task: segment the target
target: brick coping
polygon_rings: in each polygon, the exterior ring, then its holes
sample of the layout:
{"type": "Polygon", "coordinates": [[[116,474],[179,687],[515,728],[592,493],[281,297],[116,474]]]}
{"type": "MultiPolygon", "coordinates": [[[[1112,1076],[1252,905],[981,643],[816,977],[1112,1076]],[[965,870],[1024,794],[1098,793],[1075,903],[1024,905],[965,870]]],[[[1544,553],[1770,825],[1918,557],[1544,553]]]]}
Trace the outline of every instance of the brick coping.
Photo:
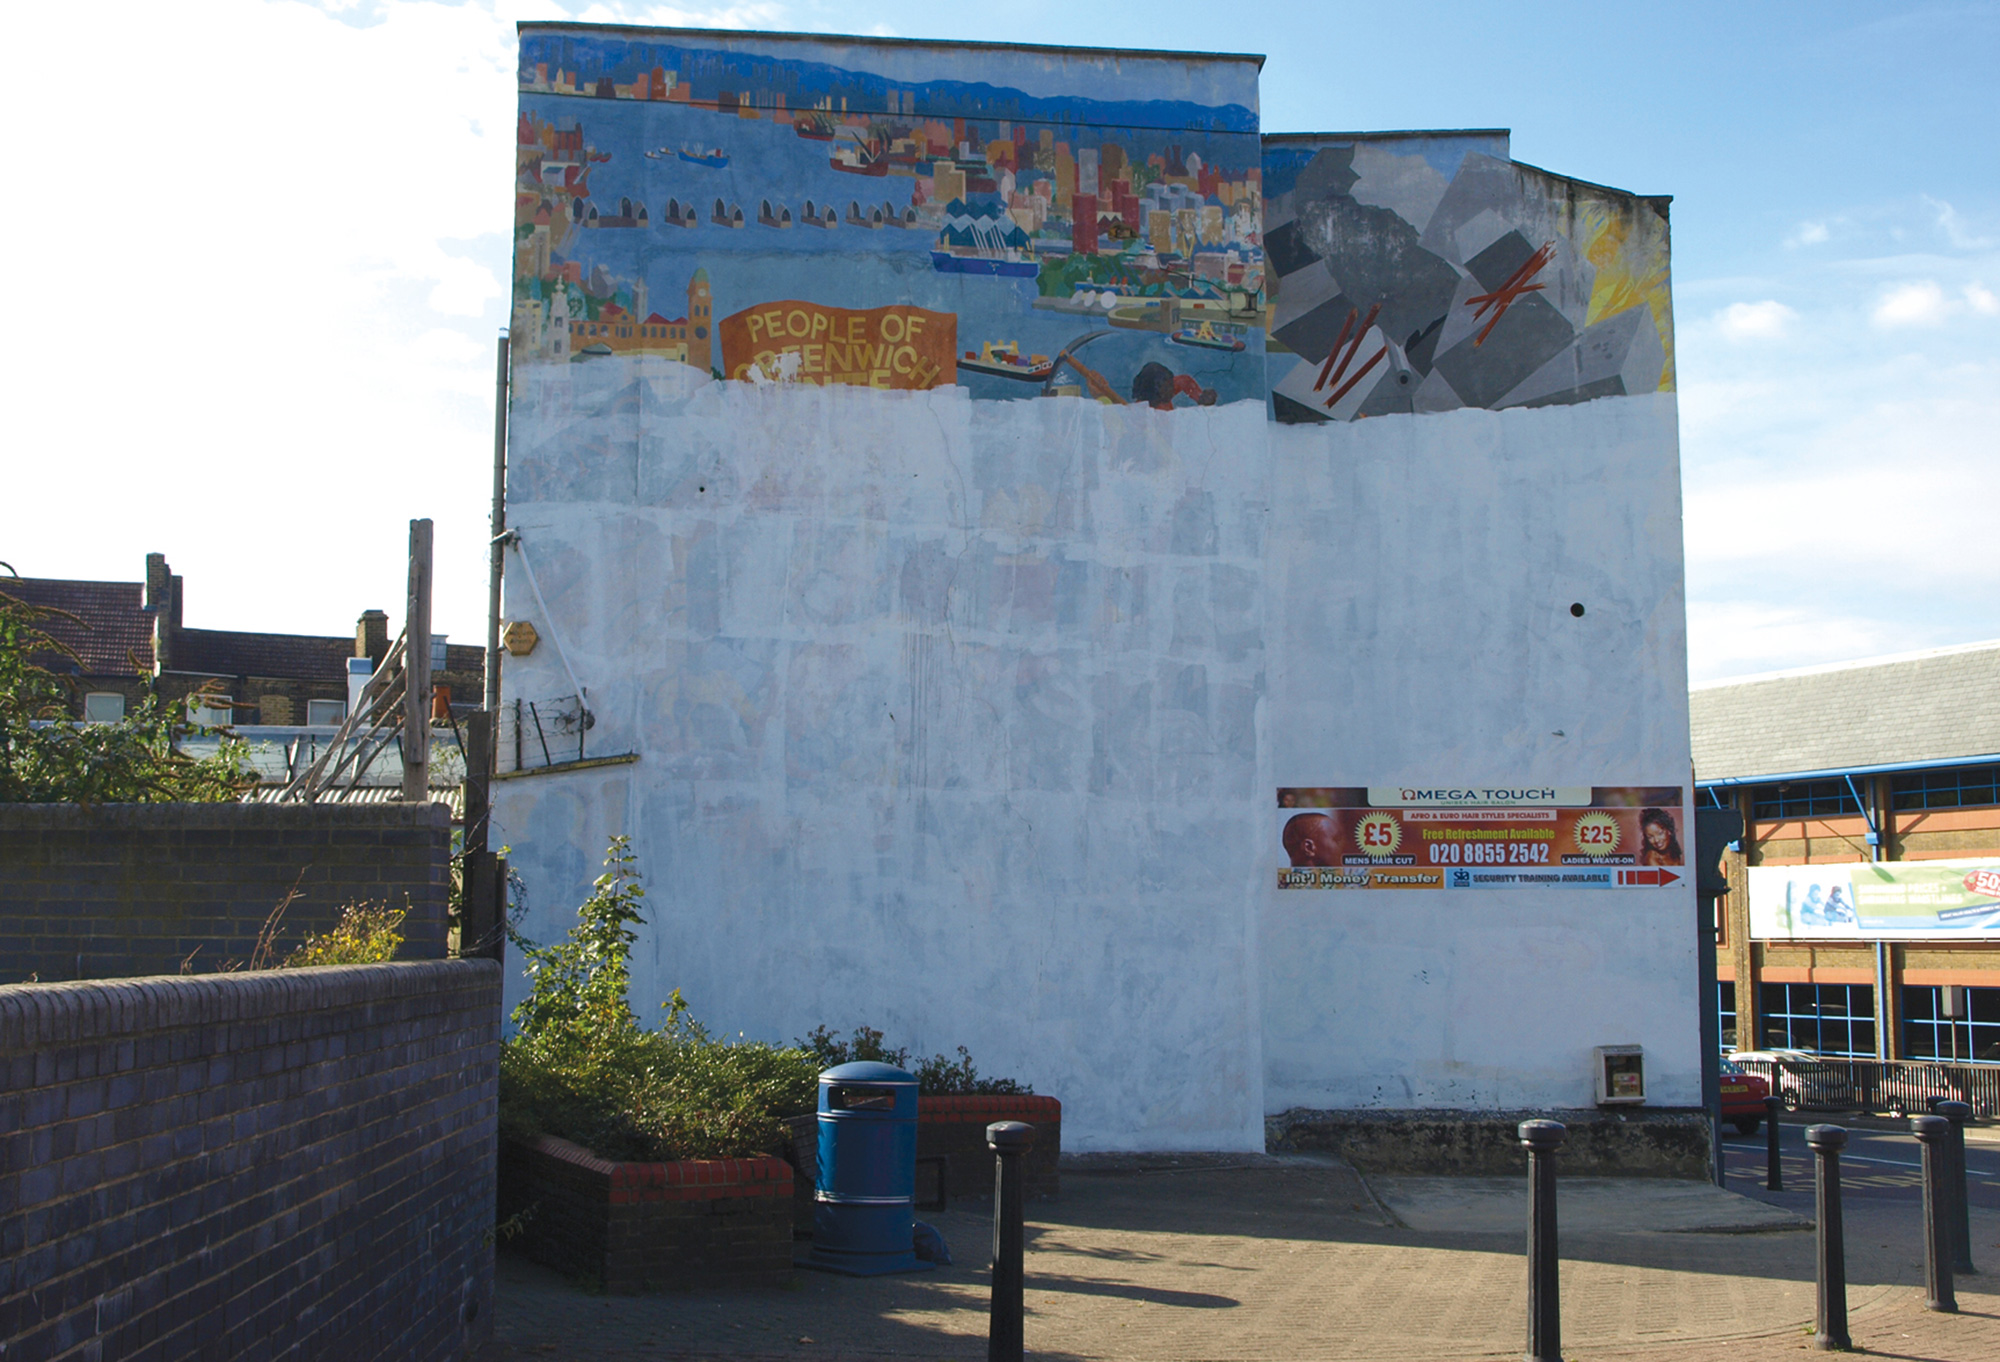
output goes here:
{"type": "Polygon", "coordinates": [[[516,1146],[582,1172],[601,1182],[609,1201],[615,1204],[707,1200],[754,1197],[792,1198],[793,1171],[791,1165],[776,1156],[659,1162],[617,1162],[603,1159],[571,1141],[544,1135],[516,1146]]]}
{"type": "Polygon", "coordinates": [[[1062,1105],[1058,1099],[1043,1095],[1022,1094],[1018,1095],[976,1095],[920,1096],[918,1103],[919,1122],[963,1122],[1017,1118],[1033,1121],[1060,1121],[1062,1105]]]}
{"type": "Polygon", "coordinates": [[[490,959],[466,959],[316,967],[191,976],[161,976],[103,981],[0,985],[0,1054],[158,1030],[267,1019],[279,1015],[320,1011],[402,997],[438,994],[470,987],[500,988],[500,966],[490,959]]]}
{"type": "Polygon", "coordinates": [[[251,804],[227,802],[204,803],[16,804],[0,805],[0,832],[88,832],[114,828],[168,833],[220,831],[252,833],[275,830],[304,831],[359,831],[450,826],[450,806],[441,802],[348,804],[251,804]]]}

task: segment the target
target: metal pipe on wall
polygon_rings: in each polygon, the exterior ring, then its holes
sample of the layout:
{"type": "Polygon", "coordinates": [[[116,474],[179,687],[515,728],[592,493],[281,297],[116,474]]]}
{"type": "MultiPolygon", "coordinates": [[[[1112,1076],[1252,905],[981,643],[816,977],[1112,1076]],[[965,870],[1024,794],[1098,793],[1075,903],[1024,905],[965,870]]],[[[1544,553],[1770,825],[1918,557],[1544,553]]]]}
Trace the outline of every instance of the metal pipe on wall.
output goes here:
{"type": "Polygon", "coordinates": [[[491,526],[489,540],[489,593],[483,706],[488,714],[498,714],[500,688],[500,619],[505,547],[501,540],[506,528],[505,484],[509,373],[509,336],[503,332],[497,342],[496,394],[493,450],[491,526]]]}

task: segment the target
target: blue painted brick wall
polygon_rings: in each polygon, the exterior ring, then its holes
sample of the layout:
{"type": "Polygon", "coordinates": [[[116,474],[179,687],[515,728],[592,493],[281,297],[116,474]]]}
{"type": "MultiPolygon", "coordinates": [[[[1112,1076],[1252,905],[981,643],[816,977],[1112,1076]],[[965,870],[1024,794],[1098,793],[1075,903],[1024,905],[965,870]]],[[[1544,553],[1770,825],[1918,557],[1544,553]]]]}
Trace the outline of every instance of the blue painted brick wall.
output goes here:
{"type": "Polygon", "coordinates": [[[491,1333],[500,975],[493,961],[464,960],[0,988],[0,1354],[9,1362],[55,1359],[462,1359],[491,1333]]]}
{"type": "Polygon", "coordinates": [[[442,959],[446,954],[451,819],[446,805],[266,805],[225,803],[128,805],[0,805],[0,983],[65,981],[178,974],[185,960],[194,974],[221,971],[229,960],[248,961],[273,907],[297,889],[279,924],[279,955],[310,932],[328,931],[345,903],[374,901],[408,909],[401,959],[442,959]]]}

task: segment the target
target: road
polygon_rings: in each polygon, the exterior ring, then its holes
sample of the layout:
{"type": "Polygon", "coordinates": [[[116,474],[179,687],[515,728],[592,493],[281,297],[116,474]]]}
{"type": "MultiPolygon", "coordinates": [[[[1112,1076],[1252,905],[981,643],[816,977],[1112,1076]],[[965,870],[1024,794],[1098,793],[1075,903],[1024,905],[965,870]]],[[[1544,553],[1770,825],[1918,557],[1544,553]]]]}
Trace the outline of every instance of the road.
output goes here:
{"type": "MultiPolygon", "coordinates": [[[[1845,1125],[1851,1138],[1840,1158],[1844,1199],[1869,1198],[1921,1201],[1921,1147],[1908,1130],[1861,1128],[1832,1115],[1824,1123],[1845,1125]]],[[[1765,1192],[1766,1136],[1763,1130],[1746,1138],[1725,1127],[1725,1169],[1728,1188],[1811,1214],[1814,1157],[1804,1142],[1804,1128],[1819,1121],[1789,1115],[1780,1124],[1781,1163],[1785,1192],[1765,1192]]],[[[1973,1206],[2000,1210],[2000,1129],[1988,1124],[1967,1129],[1967,1198],[1973,1206]]]]}

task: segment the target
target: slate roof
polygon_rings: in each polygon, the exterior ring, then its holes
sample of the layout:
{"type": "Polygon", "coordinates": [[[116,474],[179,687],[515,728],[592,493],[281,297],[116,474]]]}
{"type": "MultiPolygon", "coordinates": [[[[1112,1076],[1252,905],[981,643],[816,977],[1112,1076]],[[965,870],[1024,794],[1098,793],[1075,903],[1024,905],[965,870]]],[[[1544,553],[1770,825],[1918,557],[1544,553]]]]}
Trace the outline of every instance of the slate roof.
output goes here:
{"type": "Polygon", "coordinates": [[[1965,646],[1707,684],[1690,690],[1694,763],[1697,781],[1738,780],[1766,776],[1969,759],[2000,754],[2000,640],[1965,646]]]}
{"type": "Polygon", "coordinates": [[[231,676],[307,679],[345,684],[347,661],[356,649],[352,638],[182,628],[175,632],[171,654],[172,671],[231,676]]]}
{"type": "MultiPolygon", "coordinates": [[[[143,583],[26,578],[0,578],[0,591],[33,606],[53,608],[79,617],[81,622],[58,615],[40,621],[41,629],[79,654],[83,675],[133,676],[135,656],[139,667],[149,672],[153,663],[152,646],[153,615],[144,608],[143,583]]],[[[68,675],[76,666],[69,659],[50,655],[35,659],[52,670],[68,675]]]]}

